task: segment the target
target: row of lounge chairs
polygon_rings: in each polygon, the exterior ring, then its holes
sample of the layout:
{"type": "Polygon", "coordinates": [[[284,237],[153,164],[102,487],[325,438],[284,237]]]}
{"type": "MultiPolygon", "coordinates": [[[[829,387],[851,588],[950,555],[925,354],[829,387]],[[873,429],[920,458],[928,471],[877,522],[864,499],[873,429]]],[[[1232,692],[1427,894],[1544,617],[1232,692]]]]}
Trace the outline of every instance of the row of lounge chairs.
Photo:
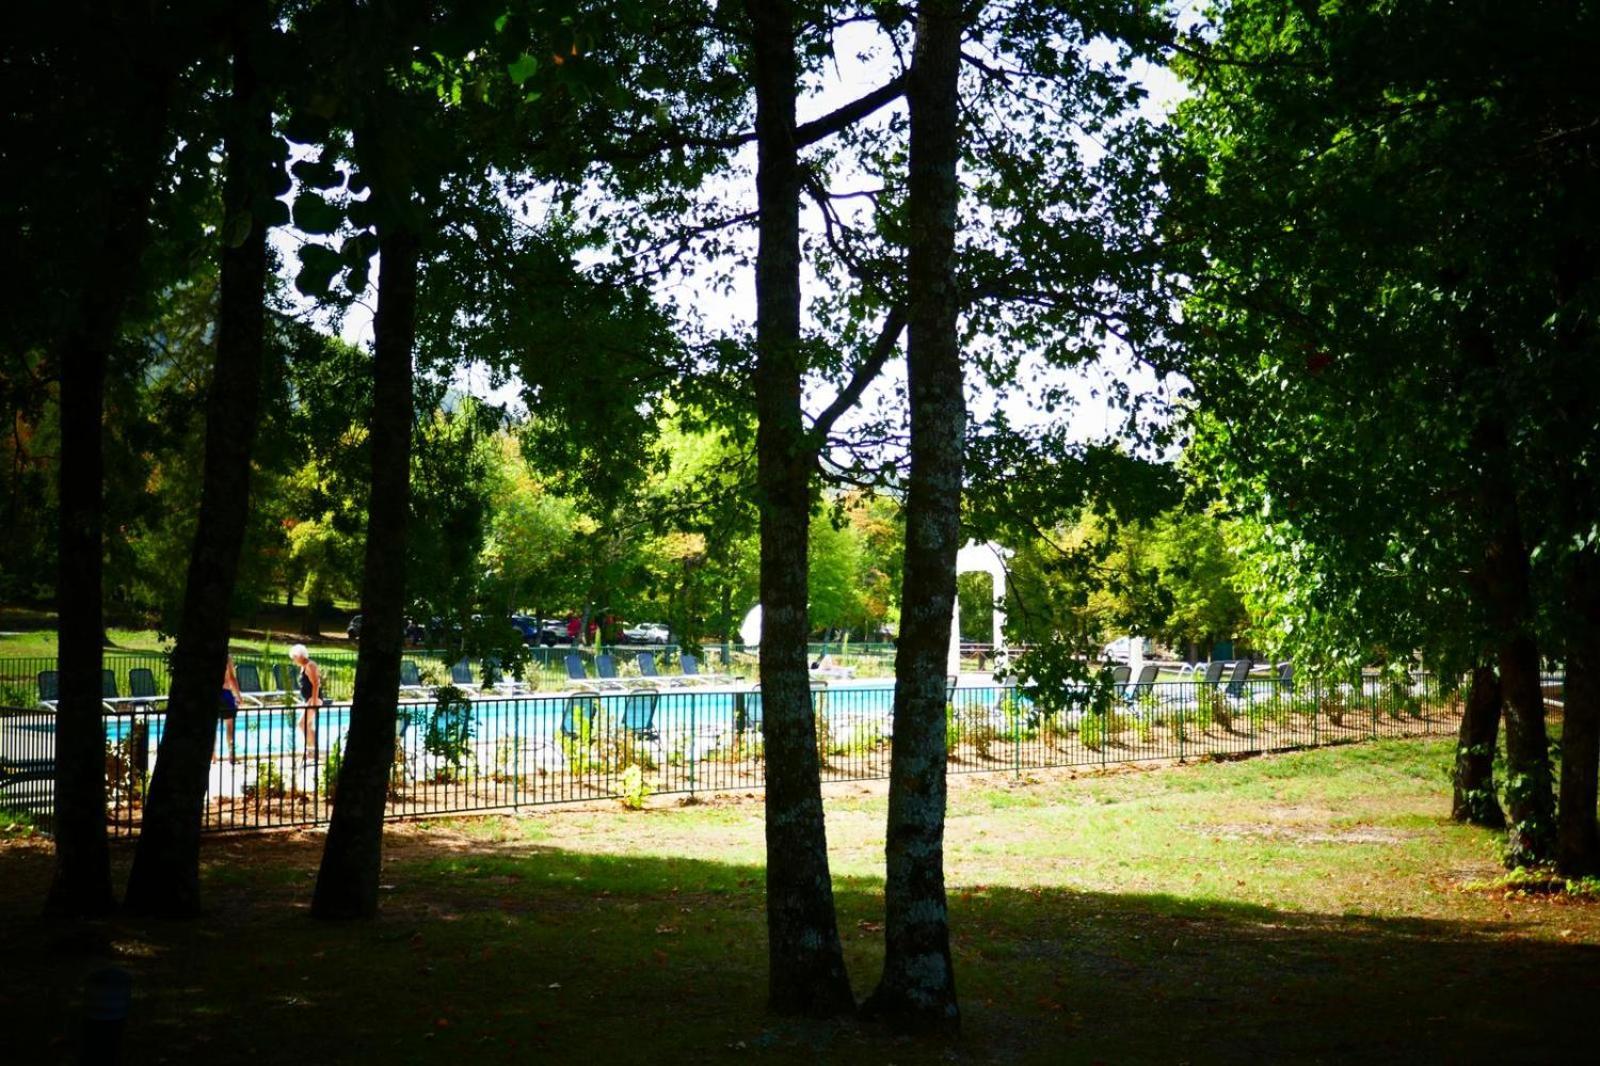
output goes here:
{"type": "MultiPolygon", "coordinates": [[[[152,708],[167,701],[168,696],[158,690],[153,671],[146,667],[136,667],[128,670],[128,693],[121,695],[115,671],[109,669],[103,670],[101,701],[108,713],[152,708]]],[[[298,688],[299,670],[297,666],[281,664],[272,669],[276,687],[269,689],[263,687],[258,667],[251,663],[236,664],[236,675],[245,707],[264,707],[268,700],[294,694],[298,688]]],[[[38,705],[53,711],[59,703],[59,673],[48,669],[37,674],[38,705]]]]}
{"type": "MultiPolygon", "coordinates": [[[[691,653],[680,653],[680,676],[663,675],[659,671],[652,652],[640,652],[634,661],[639,673],[638,683],[648,685],[660,683],[673,686],[710,681],[730,681],[736,679],[731,675],[701,673],[699,659],[691,653]]],[[[597,683],[602,688],[617,688],[633,683],[633,679],[624,679],[619,675],[614,657],[606,653],[596,654],[595,659],[595,675],[591,678],[583,658],[576,653],[570,653],[564,658],[568,679],[582,684],[597,683]]]]}

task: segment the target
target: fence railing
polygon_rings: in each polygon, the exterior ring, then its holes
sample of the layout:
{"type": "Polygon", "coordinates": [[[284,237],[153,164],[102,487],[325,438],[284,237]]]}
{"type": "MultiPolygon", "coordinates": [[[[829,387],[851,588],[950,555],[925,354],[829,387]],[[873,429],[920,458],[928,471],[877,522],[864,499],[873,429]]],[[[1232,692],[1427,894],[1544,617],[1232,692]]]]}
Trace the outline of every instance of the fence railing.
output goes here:
{"type": "MultiPolygon", "coordinates": [[[[619,797],[631,792],[680,793],[760,788],[764,780],[761,694],[752,687],[679,686],[451,700],[411,700],[401,703],[390,789],[389,817],[450,814],[619,797]]],[[[1459,724],[1460,696],[1429,675],[1404,680],[1192,682],[1161,682],[1044,702],[1011,685],[959,685],[949,690],[946,717],[949,772],[1006,772],[1229,756],[1374,739],[1454,732],[1459,724]]],[[[203,826],[210,831],[318,824],[329,818],[351,708],[337,700],[310,716],[296,706],[244,707],[233,720],[231,747],[225,722],[219,726],[203,826]]],[[[838,682],[814,687],[812,699],[823,780],[833,782],[886,778],[893,730],[893,686],[838,682]]],[[[55,717],[46,710],[0,709],[0,805],[48,827],[53,806],[55,717]]],[[[156,705],[106,715],[108,824],[117,835],[136,832],[166,716],[156,705]]]]}

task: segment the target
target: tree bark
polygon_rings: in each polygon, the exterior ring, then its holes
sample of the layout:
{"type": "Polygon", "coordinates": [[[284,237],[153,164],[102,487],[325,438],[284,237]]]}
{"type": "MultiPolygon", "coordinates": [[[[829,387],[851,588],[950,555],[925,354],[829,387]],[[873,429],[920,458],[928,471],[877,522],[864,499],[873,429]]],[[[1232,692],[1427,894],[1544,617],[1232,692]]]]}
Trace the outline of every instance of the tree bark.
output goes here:
{"type": "Polygon", "coordinates": [[[1460,729],[1453,781],[1452,818],[1457,821],[1497,829],[1505,829],[1505,816],[1499,802],[1494,780],[1493,767],[1502,709],[1502,698],[1498,679],[1492,665],[1481,664],[1473,669],[1460,729]]]}
{"type": "Polygon", "coordinates": [[[946,792],[946,669],[956,585],[956,559],[959,546],[965,409],[954,266],[959,154],[958,82],[963,21],[960,4],[951,0],[927,0],[919,6],[913,59],[906,91],[910,122],[907,200],[908,372],[910,431],[905,557],[902,590],[902,633],[897,652],[886,856],[885,970],[864,1011],[904,1030],[956,1032],[960,1021],[950,949],[943,857],[946,792]]]}
{"type": "Polygon", "coordinates": [[[795,107],[798,71],[793,10],[786,0],[747,0],[751,32],[751,67],[757,102],[759,241],[756,269],[757,355],[755,374],[761,560],[763,733],[766,763],[767,912],[769,941],[769,1006],[778,1013],[832,1016],[855,1010],[843,958],[832,891],[806,656],[809,518],[815,453],[805,431],[801,408],[804,361],[800,347],[799,168],[795,138],[795,107]]]}
{"type": "Polygon", "coordinates": [[[1504,703],[1506,743],[1506,795],[1509,819],[1506,861],[1511,866],[1544,863],[1554,857],[1555,806],[1543,699],[1539,675],[1539,656],[1534,638],[1529,556],[1522,534],[1518,506],[1511,480],[1505,426],[1491,417],[1484,432],[1486,471],[1483,478],[1484,515],[1489,524],[1485,560],[1486,585],[1498,638],[1496,657],[1504,703]]]}
{"type": "Polygon", "coordinates": [[[102,492],[103,458],[102,418],[107,352],[115,333],[114,319],[109,330],[87,327],[70,341],[60,362],[60,433],[58,624],[58,696],[55,739],[56,787],[54,819],[55,867],[45,912],[63,917],[105,914],[114,908],[105,824],[105,733],[101,708],[102,632],[102,492]]]}
{"type": "Polygon", "coordinates": [[[1600,830],[1597,826],[1597,799],[1600,795],[1600,562],[1591,548],[1576,558],[1569,584],[1568,636],[1566,646],[1566,682],[1564,691],[1560,787],[1557,832],[1557,865],[1561,873],[1569,877],[1600,875],[1600,830]]]}
{"type": "Polygon", "coordinates": [[[250,463],[259,415],[263,359],[269,226],[260,213],[270,197],[271,94],[261,84],[256,58],[270,33],[266,4],[255,0],[235,6],[233,77],[225,151],[224,242],[220,257],[219,318],[214,371],[208,394],[202,492],[172,668],[166,719],[125,900],[130,912],[190,918],[200,911],[199,847],[209,769],[216,738],[220,690],[228,649],[232,601],[249,512],[250,463]]]}
{"type": "Polygon", "coordinates": [[[370,426],[371,482],[361,604],[363,623],[352,706],[330,826],[312,901],[312,917],[327,919],[369,918],[377,914],[384,814],[395,753],[399,677],[404,638],[406,543],[410,497],[410,456],[413,427],[412,353],[415,340],[419,246],[415,233],[402,222],[380,226],[380,295],[375,322],[373,407],[370,426]]]}
{"type": "Polygon", "coordinates": [[[59,686],[55,740],[54,872],[45,903],[45,914],[62,917],[99,915],[114,909],[105,821],[105,736],[101,697],[104,640],[103,591],[103,409],[108,361],[139,278],[140,263],[149,240],[148,219],[164,149],[174,58],[154,40],[158,32],[150,12],[112,13],[103,27],[85,27],[84,76],[98,83],[87,95],[83,137],[59,164],[82,188],[81,227],[60,239],[81,244],[74,321],[57,348],[60,414],[59,521],[57,596],[59,686]]]}

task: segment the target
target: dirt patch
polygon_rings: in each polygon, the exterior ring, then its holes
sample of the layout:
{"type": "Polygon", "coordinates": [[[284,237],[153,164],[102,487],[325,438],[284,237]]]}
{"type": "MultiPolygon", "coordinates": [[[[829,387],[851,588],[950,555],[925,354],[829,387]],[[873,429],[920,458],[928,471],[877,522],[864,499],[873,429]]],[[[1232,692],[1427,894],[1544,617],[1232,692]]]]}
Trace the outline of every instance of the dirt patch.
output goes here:
{"type": "Polygon", "coordinates": [[[1194,832],[1216,839],[1260,839],[1293,844],[1365,844],[1396,845],[1414,839],[1419,835],[1415,832],[1369,826],[1356,826],[1344,829],[1324,826],[1258,823],[1226,823],[1219,825],[1199,825],[1191,827],[1194,832]]]}

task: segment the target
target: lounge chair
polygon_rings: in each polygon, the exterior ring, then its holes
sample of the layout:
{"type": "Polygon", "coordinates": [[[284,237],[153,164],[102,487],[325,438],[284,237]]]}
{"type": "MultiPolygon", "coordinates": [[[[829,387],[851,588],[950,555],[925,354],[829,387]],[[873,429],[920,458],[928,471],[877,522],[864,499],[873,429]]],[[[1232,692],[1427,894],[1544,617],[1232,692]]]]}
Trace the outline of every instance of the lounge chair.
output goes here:
{"type": "Polygon", "coordinates": [[[659,694],[658,690],[651,688],[639,688],[622,697],[623,706],[620,724],[625,729],[643,739],[656,740],[658,736],[654,722],[659,694]]]}
{"type": "Polygon", "coordinates": [[[129,701],[135,701],[135,709],[152,710],[155,703],[166,701],[166,696],[159,694],[152,669],[144,667],[136,667],[129,670],[129,701]]]}
{"type": "Polygon", "coordinates": [[[624,683],[618,676],[614,659],[610,654],[600,653],[595,656],[595,678],[590,678],[581,657],[575,653],[569,653],[566,662],[569,678],[587,684],[591,683],[602,689],[617,689],[623,687],[624,683]]]}
{"type": "Polygon", "coordinates": [[[414,698],[424,698],[430,693],[430,689],[422,683],[419,667],[414,660],[403,659],[400,666],[399,681],[399,692],[401,696],[410,696],[414,698]]]}
{"type": "MultiPolygon", "coordinates": [[[[736,729],[740,729],[744,732],[760,732],[764,719],[763,697],[758,682],[746,691],[735,694],[736,729]],[[742,727],[736,718],[741,707],[743,712],[742,727]]],[[[810,700],[813,713],[825,712],[827,708],[828,692],[827,683],[822,681],[813,681],[810,687],[810,700]]]]}
{"type": "Polygon", "coordinates": [[[680,667],[682,674],[685,678],[693,678],[706,681],[721,681],[734,680],[733,675],[719,674],[702,674],[699,668],[700,664],[698,658],[690,653],[685,652],[680,654],[680,667]]]}
{"type": "Polygon", "coordinates": [[[266,698],[285,695],[279,692],[269,692],[262,689],[257,665],[253,663],[236,663],[235,674],[242,697],[254,707],[264,706],[266,698]]]}
{"type": "Polygon", "coordinates": [[[578,740],[586,730],[592,738],[592,729],[599,707],[599,694],[593,690],[584,689],[575,691],[565,699],[560,726],[561,735],[570,740],[578,740]]]}
{"type": "Polygon", "coordinates": [[[121,696],[114,671],[110,669],[102,669],[102,688],[101,699],[103,706],[107,712],[116,713],[122,710],[122,705],[132,700],[121,696]]]}
{"type": "Polygon", "coordinates": [[[1206,664],[1203,673],[1196,666],[1196,672],[1201,674],[1204,685],[1215,685],[1220,683],[1222,676],[1228,665],[1226,661],[1217,661],[1206,664]]]}
{"type": "Polygon", "coordinates": [[[1119,698],[1125,700],[1130,697],[1129,686],[1132,675],[1131,667],[1125,664],[1117,664],[1112,667],[1112,684],[1115,695],[1119,698]]]}
{"type": "Polygon", "coordinates": [[[450,667],[451,686],[473,695],[478,692],[480,687],[478,683],[474,681],[470,663],[468,659],[462,658],[450,667]]]}
{"type": "Polygon", "coordinates": [[[1294,691],[1293,663],[1288,660],[1276,666],[1276,676],[1280,691],[1292,695],[1294,691]]]}
{"type": "Polygon", "coordinates": [[[493,689],[497,694],[509,696],[524,694],[532,691],[533,684],[505,675],[497,658],[491,657],[483,660],[483,678],[482,689],[493,689]]]}
{"type": "Polygon", "coordinates": [[[57,671],[49,670],[40,672],[37,676],[38,696],[39,705],[53,711],[57,710],[57,705],[59,701],[59,675],[57,671]]]}
{"type": "Polygon", "coordinates": [[[1161,669],[1154,663],[1144,663],[1137,676],[1124,687],[1124,701],[1138,713],[1142,715],[1157,710],[1159,703],[1163,701],[1154,685],[1161,669]]]}
{"type": "Polygon", "coordinates": [[[273,665],[273,672],[277,694],[298,696],[299,691],[300,667],[293,663],[279,663],[273,665]]]}
{"type": "Polygon", "coordinates": [[[1234,662],[1224,693],[1231,699],[1242,699],[1248,695],[1249,676],[1252,664],[1248,658],[1234,662]]]}
{"type": "Polygon", "coordinates": [[[636,657],[635,662],[641,677],[645,681],[652,684],[663,683],[671,687],[677,687],[688,683],[685,678],[660,674],[653,652],[640,651],[636,657]]]}
{"type": "Polygon", "coordinates": [[[735,731],[761,733],[764,718],[762,700],[759,683],[747,691],[735,694],[735,731]],[[742,709],[742,720],[739,718],[742,709]]]}

